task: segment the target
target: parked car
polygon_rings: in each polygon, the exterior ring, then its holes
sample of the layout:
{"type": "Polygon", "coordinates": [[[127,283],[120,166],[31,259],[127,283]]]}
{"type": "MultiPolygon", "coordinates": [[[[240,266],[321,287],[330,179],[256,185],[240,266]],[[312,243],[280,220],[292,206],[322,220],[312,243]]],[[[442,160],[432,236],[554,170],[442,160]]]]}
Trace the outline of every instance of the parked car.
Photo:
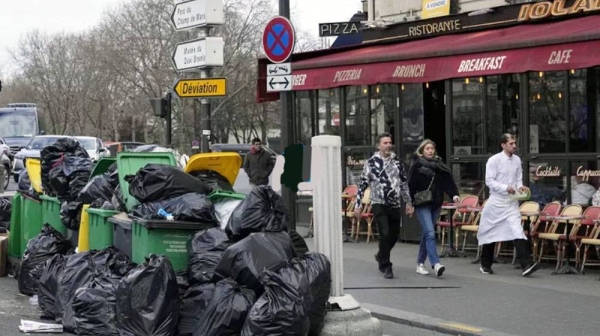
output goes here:
{"type": "Polygon", "coordinates": [[[7,189],[9,185],[10,181],[11,171],[12,166],[13,154],[11,153],[11,149],[4,139],[0,137],[0,151],[1,159],[0,163],[4,166],[5,170],[4,179],[4,188],[7,189]]]}
{"type": "Polygon", "coordinates": [[[90,157],[93,161],[98,161],[103,157],[108,155],[108,150],[102,141],[102,140],[96,137],[84,136],[77,136],[75,137],[83,147],[88,153],[90,157]]]}
{"type": "Polygon", "coordinates": [[[40,135],[34,137],[25,147],[15,154],[13,162],[12,174],[13,174],[14,181],[18,183],[19,179],[19,175],[21,171],[25,168],[25,160],[28,158],[40,158],[40,152],[44,147],[52,145],[57,140],[63,138],[71,138],[77,140],[74,137],[62,135],[40,135]]]}
{"type": "MultiPolygon", "coordinates": [[[[210,147],[212,152],[235,152],[239,154],[242,158],[242,165],[245,160],[245,156],[251,150],[252,144],[214,144],[210,147]]],[[[271,155],[275,159],[278,154],[274,151],[266,146],[263,145],[263,149],[271,155]]]]}
{"type": "Polygon", "coordinates": [[[127,151],[131,151],[136,148],[140,146],[145,145],[145,143],[139,142],[105,142],[106,148],[107,146],[109,153],[106,155],[111,156],[116,156],[118,152],[127,151]]]}

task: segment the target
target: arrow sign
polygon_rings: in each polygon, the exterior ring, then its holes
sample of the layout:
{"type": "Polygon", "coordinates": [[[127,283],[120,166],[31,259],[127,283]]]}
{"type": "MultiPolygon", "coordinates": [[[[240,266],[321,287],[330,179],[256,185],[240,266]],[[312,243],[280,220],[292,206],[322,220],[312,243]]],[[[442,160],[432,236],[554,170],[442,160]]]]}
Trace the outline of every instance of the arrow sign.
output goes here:
{"type": "Polygon", "coordinates": [[[268,76],[267,79],[267,92],[282,91],[291,91],[292,89],[292,76],[290,75],[285,75],[283,76],[268,76]]]}
{"type": "Polygon", "coordinates": [[[226,96],[226,78],[203,78],[201,79],[184,79],[178,80],[174,87],[175,93],[181,98],[195,98],[218,97],[226,96]]]}
{"type": "Polygon", "coordinates": [[[182,30],[207,26],[224,25],[224,16],[222,0],[192,0],[178,3],[175,7],[171,17],[171,21],[176,30],[182,30]]]}
{"type": "Polygon", "coordinates": [[[172,55],[172,61],[178,72],[179,71],[192,70],[200,68],[211,67],[218,67],[223,66],[224,60],[223,53],[224,43],[222,37],[208,37],[200,39],[189,41],[178,44],[172,55]]]}

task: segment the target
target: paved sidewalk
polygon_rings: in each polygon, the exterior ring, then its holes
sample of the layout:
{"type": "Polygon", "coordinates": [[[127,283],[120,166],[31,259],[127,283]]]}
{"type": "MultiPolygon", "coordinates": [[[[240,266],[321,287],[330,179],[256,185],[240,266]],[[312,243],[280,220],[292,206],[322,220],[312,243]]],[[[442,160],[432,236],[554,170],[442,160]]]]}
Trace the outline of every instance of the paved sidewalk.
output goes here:
{"type": "MultiPolygon", "coordinates": [[[[549,265],[527,278],[522,277],[520,271],[509,264],[494,264],[495,275],[484,275],[479,272],[478,265],[471,264],[472,258],[442,258],[441,262],[447,267],[442,279],[435,277],[432,272],[428,277],[415,273],[418,245],[398,243],[392,252],[395,279],[386,280],[377,269],[374,255],[377,250],[377,242],[361,243],[344,243],[344,277],[346,292],[370,309],[377,307],[387,311],[387,315],[379,318],[395,322],[408,324],[406,317],[414,314],[414,325],[458,335],[498,335],[502,334],[523,335],[597,335],[597,311],[600,306],[600,282],[596,281],[598,271],[590,269],[588,275],[550,275],[554,265],[549,265]]],[[[313,248],[313,239],[307,239],[309,248],[313,248]]]]}

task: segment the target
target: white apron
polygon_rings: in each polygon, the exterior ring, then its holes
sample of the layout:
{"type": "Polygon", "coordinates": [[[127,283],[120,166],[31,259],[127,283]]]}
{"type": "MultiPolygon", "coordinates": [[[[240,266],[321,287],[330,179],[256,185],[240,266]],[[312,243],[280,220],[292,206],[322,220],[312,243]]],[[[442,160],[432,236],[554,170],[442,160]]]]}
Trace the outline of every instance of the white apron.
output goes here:
{"type": "Polygon", "coordinates": [[[484,208],[481,215],[477,238],[480,245],[504,241],[509,241],[517,239],[527,239],[524,233],[521,223],[521,218],[518,201],[511,201],[508,196],[496,195],[491,195],[484,208]]]}

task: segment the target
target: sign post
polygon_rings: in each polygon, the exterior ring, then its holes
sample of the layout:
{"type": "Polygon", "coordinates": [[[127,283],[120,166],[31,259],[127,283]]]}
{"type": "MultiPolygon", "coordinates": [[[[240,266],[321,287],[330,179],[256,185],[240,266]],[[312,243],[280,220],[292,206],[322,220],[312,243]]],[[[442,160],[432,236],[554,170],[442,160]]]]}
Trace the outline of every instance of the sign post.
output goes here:
{"type": "MultiPolygon", "coordinates": [[[[172,61],[178,72],[188,72],[199,73],[200,78],[180,79],[175,85],[173,90],[179,98],[200,98],[201,107],[200,111],[202,123],[201,130],[195,128],[195,138],[201,140],[201,152],[208,152],[211,135],[211,123],[210,98],[221,97],[227,95],[225,78],[210,78],[210,72],[212,68],[223,66],[224,60],[224,43],[222,37],[210,37],[210,29],[224,24],[223,0],[192,0],[177,2],[171,16],[171,22],[176,30],[198,29],[198,38],[178,44],[173,52],[172,61]]],[[[197,151],[199,147],[195,139],[191,148],[197,151]]],[[[199,116],[195,114],[194,119],[199,120],[199,116]]]]}

